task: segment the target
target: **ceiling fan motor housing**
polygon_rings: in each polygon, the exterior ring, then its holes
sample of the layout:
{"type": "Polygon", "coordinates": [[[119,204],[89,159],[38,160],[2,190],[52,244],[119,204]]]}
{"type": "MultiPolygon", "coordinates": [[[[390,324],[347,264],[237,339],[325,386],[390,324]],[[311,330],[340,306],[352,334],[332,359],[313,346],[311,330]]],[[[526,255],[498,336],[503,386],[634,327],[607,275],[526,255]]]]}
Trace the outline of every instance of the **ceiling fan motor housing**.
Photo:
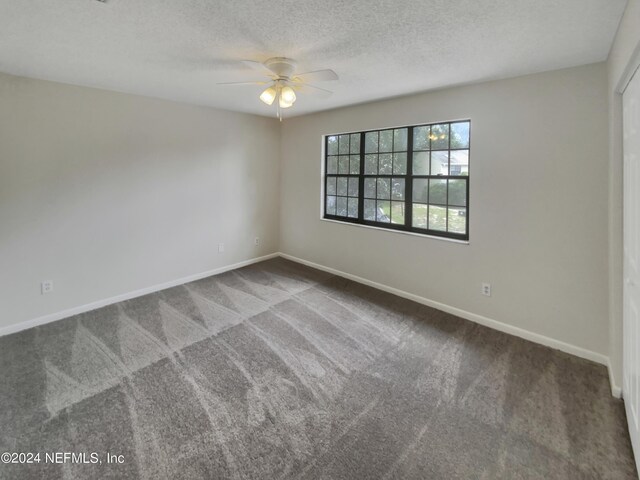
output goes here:
{"type": "Polygon", "coordinates": [[[296,62],[291,59],[283,57],[274,57],[265,61],[264,64],[265,66],[280,78],[287,79],[291,78],[296,66],[296,62]]]}

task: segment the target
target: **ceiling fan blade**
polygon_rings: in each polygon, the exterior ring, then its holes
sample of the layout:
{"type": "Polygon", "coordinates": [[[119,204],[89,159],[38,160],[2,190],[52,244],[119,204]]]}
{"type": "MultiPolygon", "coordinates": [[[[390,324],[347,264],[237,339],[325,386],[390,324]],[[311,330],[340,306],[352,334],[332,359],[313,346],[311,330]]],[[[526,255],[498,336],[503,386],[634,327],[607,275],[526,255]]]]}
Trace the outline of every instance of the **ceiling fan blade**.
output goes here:
{"type": "Polygon", "coordinates": [[[294,90],[298,91],[305,94],[315,94],[320,95],[326,97],[330,96],[333,92],[329,90],[319,87],[305,83],[295,83],[294,81],[293,86],[294,90]]]}
{"type": "Polygon", "coordinates": [[[314,82],[331,81],[338,80],[338,76],[333,70],[327,69],[322,70],[314,71],[294,75],[293,79],[297,81],[308,82],[314,82]]]}
{"type": "Polygon", "coordinates": [[[272,82],[262,81],[250,81],[248,82],[225,82],[217,83],[217,85],[266,85],[272,82]]]}
{"type": "Polygon", "coordinates": [[[273,76],[274,74],[275,73],[262,63],[254,61],[246,60],[242,60],[242,63],[246,66],[257,72],[258,72],[263,75],[273,76]]]}

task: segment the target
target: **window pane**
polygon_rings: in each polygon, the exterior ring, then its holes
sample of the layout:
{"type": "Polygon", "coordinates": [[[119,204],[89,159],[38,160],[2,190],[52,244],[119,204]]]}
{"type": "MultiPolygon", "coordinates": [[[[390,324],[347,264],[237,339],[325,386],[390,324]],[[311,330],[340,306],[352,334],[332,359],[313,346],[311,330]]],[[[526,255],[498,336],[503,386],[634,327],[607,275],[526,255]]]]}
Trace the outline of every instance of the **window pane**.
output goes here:
{"type": "Polygon", "coordinates": [[[334,196],[327,196],[326,213],[327,214],[331,215],[335,215],[336,213],[336,197],[334,196]]]}
{"type": "Polygon", "coordinates": [[[413,146],[414,150],[429,150],[429,146],[430,126],[425,126],[423,127],[415,127],[413,130],[413,146]]]}
{"type": "Polygon", "coordinates": [[[450,175],[455,175],[468,176],[469,168],[469,150],[458,150],[456,151],[450,151],[451,157],[450,161],[451,167],[450,175]]]}
{"type": "Polygon", "coordinates": [[[332,157],[328,157],[327,166],[327,173],[330,174],[336,174],[337,172],[337,163],[338,165],[337,157],[333,156],[332,157]]]}
{"type": "Polygon", "coordinates": [[[393,148],[395,152],[402,151],[406,151],[407,147],[408,129],[403,127],[402,129],[398,129],[394,130],[394,146],[393,148]]]}
{"type": "Polygon", "coordinates": [[[448,175],[448,157],[449,151],[432,151],[431,154],[431,175],[448,175]]]}
{"type": "Polygon", "coordinates": [[[348,188],[347,187],[347,177],[337,177],[337,195],[342,196],[346,196],[348,188]]]}
{"type": "Polygon", "coordinates": [[[415,202],[428,203],[428,179],[413,179],[413,201],[415,202]]]}
{"type": "Polygon", "coordinates": [[[338,173],[341,174],[348,174],[349,172],[349,157],[347,156],[341,156],[339,157],[338,168],[338,173]]]}
{"type": "Polygon", "coordinates": [[[447,209],[444,207],[429,205],[429,217],[428,228],[432,230],[436,230],[445,231],[446,229],[447,213],[447,209]]]}
{"type": "Polygon", "coordinates": [[[406,175],[406,170],[407,154],[405,153],[393,153],[393,174],[406,175]]]}
{"type": "Polygon", "coordinates": [[[415,228],[422,228],[426,229],[427,227],[428,206],[426,205],[413,203],[412,208],[412,226],[415,228]]]}
{"type": "Polygon", "coordinates": [[[413,156],[413,175],[429,175],[429,152],[416,152],[413,156]]]}
{"type": "Polygon", "coordinates": [[[448,205],[453,206],[466,206],[466,180],[449,180],[448,189],[448,205]]]}
{"type": "Polygon", "coordinates": [[[405,224],[405,216],[404,212],[405,206],[404,202],[391,202],[391,222],[395,224],[405,224]]]}
{"type": "Polygon", "coordinates": [[[328,177],[326,180],[326,194],[329,195],[336,195],[336,177],[328,177]]]}
{"type": "Polygon", "coordinates": [[[349,173],[352,174],[356,175],[360,173],[360,156],[358,155],[351,155],[350,158],[350,168],[349,173]]]}
{"type": "Polygon", "coordinates": [[[431,149],[436,150],[449,149],[449,124],[441,124],[439,125],[433,125],[431,128],[431,149]]]}
{"type": "Polygon", "coordinates": [[[372,155],[365,155],[365,174],[368,175],[373,175],[377,174],[377,170],[378,156],[374,154],[370,154],[372,155]]]}
{"type": "Polygon", "coordinates": [[[392,199],[399,200],[404,200],[405,196],[405,178],[392,178],[392,199]]]}
{"type": "Polygon", "coordinates": [[[392,154],[379,154],[379,173],[383,175],[387,175],[392,173],[392,154]]]}
{"type": "Polygon", "coordinates": [[[356,198],[348,198],[348,216],[352,218],[357,218],[358,216],[358,199],[356,198]]]}
{"type": "Polygon", "coordinates": [[[380,132],[379,137],[379,152],[391,152],[393,149],[393,130],[386,130],[380,132]]]}
{"type": "Polygon", "coordinates": [[[349,152],[349,135],[340,135],[339,138],[339,154],[348,154],[349,152]]]}
{"type": "Polygon", "coordinates": [[[350,153],[355,154],[359,154],[360,152],[360,134],[351,134],[350,139],[350,153]]]}
{"type": "Polygon", "coordinates": [[[327,154],[330,155],[334,155],[338,154],[338,137],[336,136],[330,136],[329,138],[328,136],[327,147],[327,154]]]}
{"type": "Polygon", "coordinates": [[[374,200],[364,200],[364,219],[367,220],[371,221],[375,221],[376,217],[376,201],[374,200]]]}
{"type": "Polygon", "coordinates": [[[464,234],[466,231],[466,208],[460,207],[453,208],[448,208],[448,231],[452,233],[457,233],[464,234]]]}
{"type": "MultiPolygon", "coordinates": [[[[446,204],[447,198],[447,180],[431,179],[429,186],[429,203],[442,204],[446,204]]],[[[340,191],[338,183],[338,192],[340,191]]]]}
{"type": "Polygon", "coordinates": [[[380,199],[377,203],[376,221],[380,222],[389,223],[390,221],[390,201],[380,201],[380,199]]]}
{"type": "Polygon", "coordinates": [[[470,122],[460,122],[451,124],[451,148],[469,148],[469,134],[470,122]]]}
{"type": "Polygon", "coordinates": [[[352,197],[356,197],[358,196],[359,184],[359,179],[353,177],[348,179],[348,196],[352,197]]]}
{"type": "Polygon", "coordinates": [[[376,194],[376,178],[365,178],[364,183],[364,196],[367,198],[375,198],[376,194]]]}
{"type": "Polygon", "coordinates": [[[377,178],[377,197],[375,198],[382,199],[390,199],[390,178],[377,178]]]}
{"type": "Polygon", "coordinates": [[[378,131],[374,132],[367,132],[365,135],[365,153],[374,153],[378,151],[378,131]]]}
{"type": "Polygon", "coordinates": [[[347,198],[345,197],[337,197],[336,210],[336,215],[341,216],[346,216],[347,214],[347,198]]]}

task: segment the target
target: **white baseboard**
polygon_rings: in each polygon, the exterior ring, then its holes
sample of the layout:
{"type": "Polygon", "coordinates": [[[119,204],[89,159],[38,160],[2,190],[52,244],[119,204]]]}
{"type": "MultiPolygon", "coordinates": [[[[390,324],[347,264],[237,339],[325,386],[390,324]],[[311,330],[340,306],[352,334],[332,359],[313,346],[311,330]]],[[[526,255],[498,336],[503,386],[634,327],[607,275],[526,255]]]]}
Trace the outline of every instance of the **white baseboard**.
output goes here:
{"type": "Polygon", "coordinates": [[[496,330],[509,334],[552,348],[607,366],[611,385],[612,395],[619,399],[621,394],[621,388],[614,384],[608,357],[602,354],[595,352],[558,340],[473,313],[392,287],[332,268],[283,253],[279,253],[281,257],[305,265],[378,289],[457,316],[496,330]]]}
{"type": "Polygon", "coordinates": [[[0,328],[0,336],[11,334],[30,328],[42,325],[65,318],[116,303],[194,281],[210,276],[222,273],[273,258],[278,257],[280,253],[273,253],[268,255],[247,260],[230,265],[221,267],[163,283],[104,299],[50,314],[33,319],[0,328]]]}
{"type": "Polygon", "coordinates": [[[607,368],[610,381],[611,388],[612,394],[615,398],[622,398],[622,387],[617,384],[611,365],[610,359],[608,357],[607,362],[607,368]]]}

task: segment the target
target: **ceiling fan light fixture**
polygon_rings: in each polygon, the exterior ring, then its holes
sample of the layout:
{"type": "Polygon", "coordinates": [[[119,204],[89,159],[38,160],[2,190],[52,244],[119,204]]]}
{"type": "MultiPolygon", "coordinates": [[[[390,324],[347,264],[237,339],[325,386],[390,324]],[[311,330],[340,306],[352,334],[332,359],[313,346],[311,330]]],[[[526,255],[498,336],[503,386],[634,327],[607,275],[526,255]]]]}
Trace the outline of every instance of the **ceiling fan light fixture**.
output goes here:
{"type": "Polygon", "coordinates": [[[273,87],[269,87],[263,91],[259,97],[262,102],[268,105],[272,105],[277,95],[276,89],[273,87]]]}
{"type": "MultiPolygon", "coordinates": [[[[281,91],[280,95],[282,100],[286,103],[292,105],[296,100],[296,95],[293,89],[289,86],[284,86],[281,91]]],[[[282,107],[285,108],[287,107],[282,107]]]]}
{"type": "Polygon", "coordinates": [[[293,102],[288,102],[283,98],[282,93],[279,98],[279,106],[282,110],[283,109],[289,108],[293,106],[293,102]]]}

